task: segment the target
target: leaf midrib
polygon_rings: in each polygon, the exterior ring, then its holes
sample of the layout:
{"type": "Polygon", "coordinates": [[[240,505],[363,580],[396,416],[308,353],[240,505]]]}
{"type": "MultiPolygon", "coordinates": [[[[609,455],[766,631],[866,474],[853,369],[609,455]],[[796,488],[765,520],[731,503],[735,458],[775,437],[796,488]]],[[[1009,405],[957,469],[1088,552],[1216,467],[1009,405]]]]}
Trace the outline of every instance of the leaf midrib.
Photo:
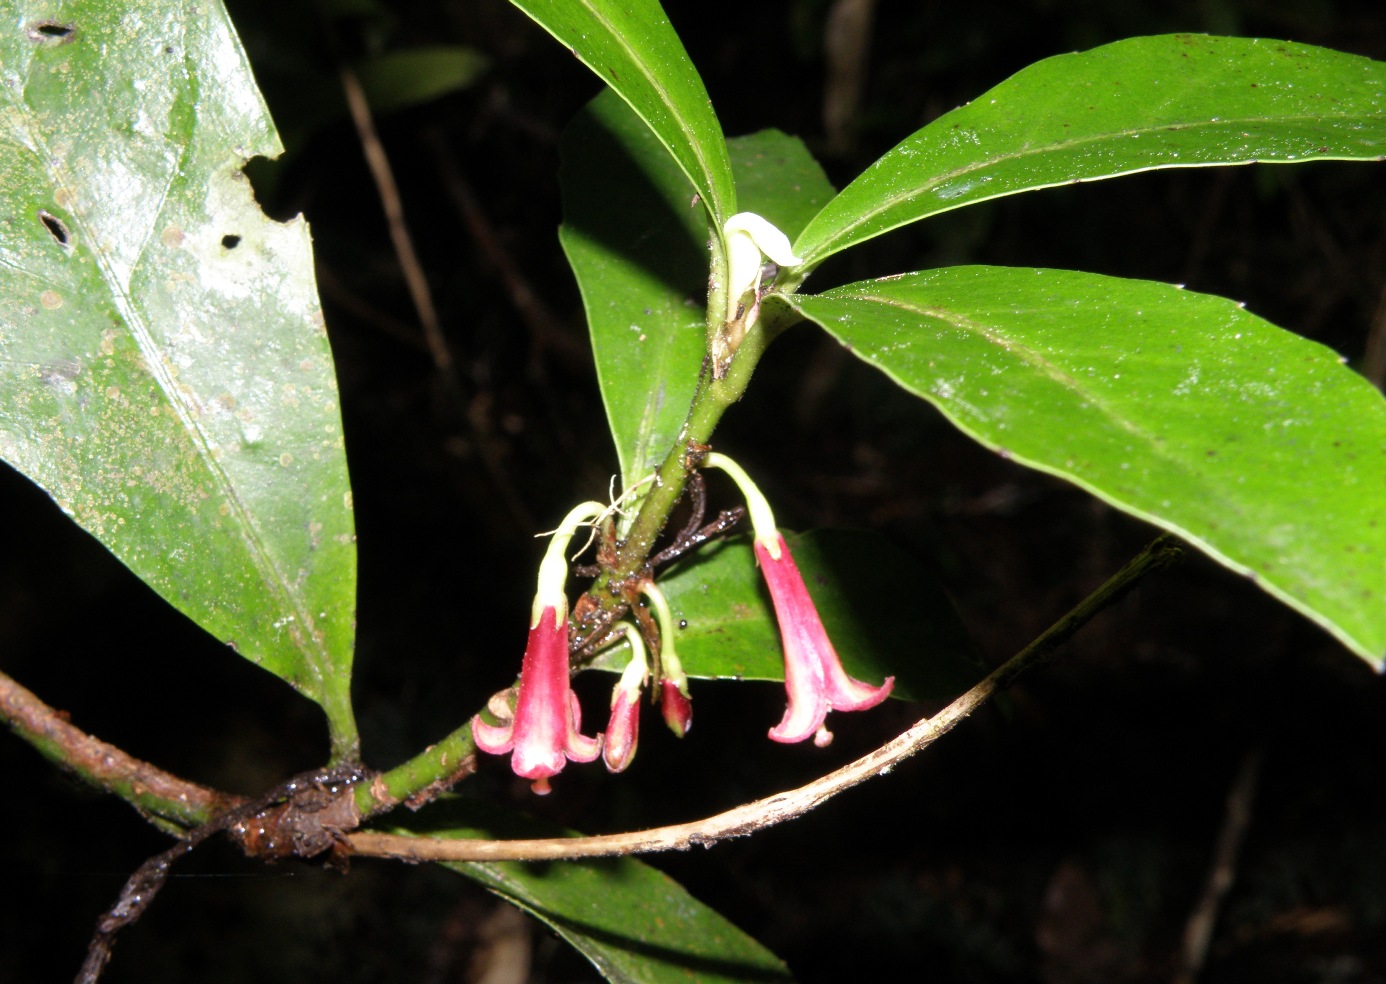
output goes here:
{"type": "MultiPolygon", "coordinates": [[[[314,679],[313,694],[321,696],[324,678],[322,671],[330,656],[318,640],[315,619],[280,570],[229,474],[221,467],[212,450],[210,438],[196,420],[195,408],[182,396],[175,380],[168,374],[163,350],[156,342],[138,304],[129,294],[128,285],[120,283],[96,234],[96,227],[88,221],[87,211],[74,205],[67,210],[79,234],[78,249],[87,245],[101,273],[101,279],[137,345],[146,368],[176,416],[183,431],[193,437],[191,443],[202,464],[220,490],[243,537],[250,560],[283,609],[293,614],[301,630],[289,635],[302,641],[300,645],[311,649],[318,659],[304,659],[302,668],[314,679]]],[[[52,152],[26,103],[17,103],[12,96],[10,101],[52,187],[70,191],[74,202],[81,201],[51,165],[52,152]]],[[[132,275],[144,263],[153,228],[147,231],[130,269],[132,275]]],[[[183,173],[180,168],[172,173],[162,193],[160,208],[154,219],[163,216],[169,190],[183,173]]]]}
{"type": "MultiPolygon", "coordinates": [[[[695,121],[688,118],[658,82],[643,58],[638,57],[636,51],[610,21],[603,17],[595,5],[588,0],[581,0],[583,6],[617,43],[637,69],[672,117],[680,123],[682,132],[689,133],[695,130],[695,121]]],[[[690,138],[685,143],[702,170],[703,181],[714,200],[707,203],[707,207],[715,222],[719,219],[718,210],[723,204],[720,200],[719,189],[709,162],[699,141],[690,138]]],[[[689,179],[697,186],[701,182],[685,168],[680,154],[673,153],[674,158],[689,179]]],[[[649,120],[644,120],[664,143],[664,138],[649,120]]],[[[643,120],[645,116],[632,104],[643,120]]],[[[600,72],[598,66],[591,65],[600,72]]]]}
{"type": "MultiPolygon", "coordinates": [[[[892,194],[814,249],[805,263],[813,264],[841,249],[835,246],[880,215],[922,196],[942,184],[1000,164],[1074,149],[1102,141],[1124,139],[1174,130],[1182,132],[1203,129],[1232,129],[1274,122],[1282,123],[1331,122],[1336,125],[1365,121],[1386,121],[1386,116],[1366,114],[1331,116],[1299,114],[1232,118],[1221,117],[1216,120],[1171,120],[1144,126],[1055,141],[992,157],[941,173],[910,189],[892,194]]],[[[1093,174],[1084,174],[1060,180],[1001,190],[975,199],[962,194],[956,200],[872,232],[871,238],[942,212],[1015,194],[1061,186],[1081,181],[1104,180],[1119,176],[1160,169],[1230,166],[1255,163],[1291,163],[1301,160],[1359,160],[1363,157],[1328,154],[1307,154],[1303,157],[1287,157],[1270,160],[1254,157],[1192,162],[1174,161],[1157,163],[1093,174]]],[[[874,167],[891,159],[892,149],[874,167]]],[[[943,116],[930,127],[947,118],[943,116]]]]}
{"type": "MultiPolygon", "coordinates": [[[[1143,446],[1153,449],[1155,457],[1175,469],[1201,491],[1202,501],[1211,500],[1238,513],[1244,512],[1242,506],[1207,486],[1181,459],[1174,457],[1150,432],[1119,414],[1108,399],[1083,386],[1080,380],[1032,348],[1015,342],[974,320],[944,307],[917,306],[899,299],[864,293],[844,293],[833,294],[834,298],[850,299],[880,304],[907,312],[914,316],[933,318],[977,335],[989,343],[1010,353],[1054,382],[1092,405],[1121,430],[1142,442],[1143,446]]],[[[873,364],[911,390],[916,388],[899,379],[896,373],[873,360],[873,364]]],[[[1099,496],[1109,495],[1070,475],[1099,496]]],[[[1029,466],[1050,472],[1050,467],[1031,461],[1029,466]]],[[[1143,515],[1151,515],[1129,503],[1129,507],[1143,515]]],[[[927,398],[933,403],[936,396],[929,390],[927,398]]],[[[1165,520],[1153,520],[1162,525],[1168,525],[1165,520]]],[[[1190,532],[1189,537],[1202,540],[1190,532]]]]}

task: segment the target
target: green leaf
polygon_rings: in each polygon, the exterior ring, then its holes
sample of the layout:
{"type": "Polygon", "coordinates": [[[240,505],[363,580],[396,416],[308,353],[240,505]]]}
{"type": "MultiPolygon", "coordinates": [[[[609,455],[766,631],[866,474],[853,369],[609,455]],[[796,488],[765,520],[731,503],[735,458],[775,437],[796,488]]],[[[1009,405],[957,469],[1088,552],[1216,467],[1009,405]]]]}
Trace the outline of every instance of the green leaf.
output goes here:
{"type": "Polygon", "coordinates": [[[689,206],[694,190],[652,133],[609,89],[594,100],[569,126],[561,143],[561,180],[565,215],[559,238],[579,285],[587,315],[599,383],[618,456],[623,484],[628,487],[652,472],[676,440],[694,394],[705,348],[704,302],[707,275],[706,224],[701,212],[689,206]]]}
{"type": "Polygon", "coordinates": [[[795,237],[836,193],[820,166],[800,139],[775,129],[766,129],[750,135],[732,138],[728,142],[739,200],[744,208],[764,217],[789,237],[795,237]]]}
{"type": "MultiPolygon", "coordinates": [[[[430,45],[388,52],[369,58],[358,66],[357,73],[372,109],[384,113],[419,104],[449,93],[469,87],[488,68],[488,59],[475,49],[458,45],[430,45]]],[[[336,95],[340,104],[340,86],[336,95]]]]}
{"type": "MultiPolygon", "coordinates": [[[[936,579],[913,558],[877,534],[841,529],[784,534],[843,665],[851,675],[875,685],[890,674],[897,677],[892,695],[905,699],[953,697],[982,677],[961,621],[936,579]]],[[[685,625],[676,637],[679,658],[686,673],[696,678],[783,681],[784,673],[780,635],[749,538],[738,537],[698,551],[691,561],[658,580],[678,621],[685,625]]],[[[620,673],[629,658],[625,644],[604,652],[591,668],[620,673]]]]}
{"type": "MultiPolygon", "coordinates": [[[[631,857],[580,861],[533,863],[515,862],[447,863],[443,866],[472,879],[540,919],[587,957],[609,981],[625,984],[733,984],[753,982],[788,982],[793,979],[779,958],[663,873],[631,857]]],[[[462,801],[451,801],[442,814],[425,820],[430,837],[481,839],[495,837],[552,837],[572,833],[521,817],[496,818],[496,811],[462,801]]]]}
{"type": "Polygon", "coordinates": [[[88,2],[10,4],[0,48],[0,454],[49,492],[62,508],[170,602],[243,655],[283,678],[328,710],[337,755],[349,754],[357,743],[347,695],[353,648],[356,565],[352,514],[333,365],[315,289],[308,231],[301,220],[281,225],[263,216],[240,169],[250,155],[277,155],[279,145],[241,49],[219,2],[166,5],[154,19],[119,3],[88,2]]]}
{"type": "MultiPolygon", "coordinates": [[[[609,89],[592,101],[566,130],[561,148],[564,221],[559,237],[579,284],[588,318],[600,386],[617,451],[622,479],[627,487],[651,473],[676,442],[694,395],[706,346],[704,311],[708,266],[706,223],[691,203],[694,192],[687,179],[636,114],[609,89]]],[[[774,130],[731,140],[731,158],[743,202],[793,235],[833,193],[830,184],[800,141],[774,130]]]]}
{"type": "Polygon", "coordinates": [[[511,0],[517,6],[577,56],[632,107],[676,161],[703,200],[720,235],[721,224],[736,210],[736,199],[725,140],[703,83],[657,0],[511,0]]]}
{"type": "Polygon", "coordinates": [[[794,246],[810,265],[855,244],[930,215],[993,198],[1078,181],[1089,181],[1158,168],[1334,159],[1370,160],[1386,155],[1386,63],[1291,42],[1192,35],[1133,38],[1084,52],[1053,57],[1029,66],[986,93],[916,132],[866,170],[816,217],[794,246]]]}
{"type": "Polygon", "coordinates": [[[1165,285],[1066,271],[960,266],[860,283],[786,301],[911,392],[932,403],[969,435],[1009,458],[1074,482],[1113,505],[1181,536],[1324,627],[1360,656],[1379,666],[1386,654],[1386,401],[1370,384],[1346,368],[1335,353],[1251,315],[1234,302],[1165,285]]]}

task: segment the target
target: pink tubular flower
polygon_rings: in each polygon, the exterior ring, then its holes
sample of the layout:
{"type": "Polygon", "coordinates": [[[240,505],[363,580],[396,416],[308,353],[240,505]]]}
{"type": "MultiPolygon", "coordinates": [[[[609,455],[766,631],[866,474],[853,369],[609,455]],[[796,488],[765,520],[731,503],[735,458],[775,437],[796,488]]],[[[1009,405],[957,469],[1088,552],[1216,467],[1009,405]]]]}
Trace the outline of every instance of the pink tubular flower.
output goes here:
{"type": "Polygon", "coordinates": [[[541,566],[528,639],[521,669],[513,716],[499,725],[488,724],[479,713],[472,721],[473,736],[478,749],[495,755],[513,751],[512,768],[516,774],[533,781],[533,791],[542,796],[550,791],[549,779],[561,771],[567,761],[592,762],[601,752],[602,736],[590,737],[580,734],[580,706],[570,684],[567,629],[568,604],[564,589],[567,567],[563,554],[577,526],[604,511],[600,503],[585,503],[571,511],[551,543],[541,566]]]}
{"type": "Polygon", "coordinates": [[[517,775],[534,780],[533,791],[542,796],[550,791],[548,780],[562,770],[567,760],[591,763],[601,751],[601,739],[580,735],[580,706],[570,686],[566,616],[566,605],[562,610],[546,607],[530,630],[522,666],[514,714],[510,721],[496,726],[487,724],[478,714],[471,723],[477,747],[490,754],[503,754],[513,749],[512,768],[517,775]]]}
{"type": "Polygon", "coordinates": [[[889,677],[877,688],[848,676],[826,632],[811,597],[782,535],[778,531],[768,502],[741,467],[724,455],[714,452],[704,457],[703,466],[720,468],[737,483],[747,502],[747,508],[754,530],[754,549],[770,593],[782,637],[788,705],[781,723],[769,731],[770,739],[784,743],[800,742],[812,736],[817,746],[824,747],[833,740],[824,723],[829,710],[851,711],[872,708],[886,699],[893,688],[894,677],[889,677]]]}
{"type": "Polygon", "coordinates": [[[817,613],[816,608],[782,535],[775,531],[774,540],[767,543],[758,535],[753,545],[769,590],[782,636],[788,706],[781,723],[769,731],[770,739],[784,743],[800,742],[812,736],[820,748],[830,743],[833,737],[824,725],[828,710],[851,711],[868,709],[884,701],[892,690],[894,677],[889,677],[877,688],[847,675],[817,613]]]}

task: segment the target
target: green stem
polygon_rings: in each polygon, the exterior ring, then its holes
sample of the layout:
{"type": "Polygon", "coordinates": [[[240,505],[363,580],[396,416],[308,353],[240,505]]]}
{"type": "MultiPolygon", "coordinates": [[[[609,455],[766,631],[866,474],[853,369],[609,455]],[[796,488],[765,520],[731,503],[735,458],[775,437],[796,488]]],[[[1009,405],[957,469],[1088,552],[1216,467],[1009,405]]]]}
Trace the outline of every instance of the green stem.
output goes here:
{"type": "Polygon", "coordinates": [[[657,470],[653,488],[644,498],[623,542],[619,545],[612,569],[594,582],[589,592],[605,610],[614,611],[622,604],[608,589],[612,585],[637,574],[644,566],[657,540],[684,491],[688,479],[687,457],[692,446],[708,444],[723,414],[742,397],[756,366],[772,339],[785,326],[781,320],[797,315],[766,312],[746,335],[723,378],[714,380],[709,362],[705,360],[698,387],[685,422],[676,441],[657,470]]]}
{"type": "Polygon", "coordinates": [[[446,737],[400,765],[356,786],[355,801],[363,819],[387,811],[402,802],[413,799],[422,802],[475,770],[475,745],[469,720],[446,737]]]}
{"type": "Polygon", "coordinates": [[[360,739],[350,695],[349,673],[340,686],[332,686],[323,693],[321,705],[327,717],[330,741],[330,765],[356,764],[360,762],[360,739]]]}
{"type": "Polygon", "coordinates": [[[0,672],[0,717],[16,735],[29,744],[48,760],[93,786],[125,800],[157,827],[179,837],[241,801],[237,798],[193,783],[166,772],[82,731],[14,680],[0,672]]]}
{"type": "MultiPolygon", "coordinates": [[[[771,339],[799,317],[783,305],[766,311],[744,339],[724,378],[713,379],[707,362],[681,434],[657,470],[651,491],[644,497],[623,542],[619,545],[614,566],[596,579],[588,590],[603,612],[613,616],[626,602],[612,589],[642,570],[687,483],[686,458],[690,445],[706,444],[725,411],[740,399],[771,339]]],[[[356,803],[364,816],[376,815],[406,800],[421,801],[472,771],[475,749],[469,721],[442,740],[404,763],[357,787],[356,803]]],[[[710,299],[709,310],[714,311],[715,299],[710,299]]]]}

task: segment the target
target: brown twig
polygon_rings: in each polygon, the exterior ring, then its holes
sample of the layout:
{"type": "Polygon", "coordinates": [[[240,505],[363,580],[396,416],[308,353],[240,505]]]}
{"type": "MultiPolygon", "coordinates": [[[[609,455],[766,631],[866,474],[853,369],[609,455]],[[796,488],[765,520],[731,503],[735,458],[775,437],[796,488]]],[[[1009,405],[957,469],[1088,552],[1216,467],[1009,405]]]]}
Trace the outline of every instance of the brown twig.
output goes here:
{"type": "Polygon", "coordinates": [[[75,984],[96,984],[109,961],[119,932],[139,920],[165,884],[173,864],[213,836],[226,831],[252,858],[279,859],[287,857],[312,858],[338,847],[344,833],[361,822],[352,787],[371,776],[358,766],[346,765],[301,773],[253,800],[238,802],[187,834],[184,839],[144,862],[128,879],[112,907],[99,918],[75,984]]]}
{"type": "Polygon", "coordinates": [[[377,328],[380,332],[414,351],[428,356],[430,352],[427,344],[413,326],[378,308],[352,291],[330,267],[320,261],[316,267],[316,274],[319,290],[323,298],[364,324],[377,328]]]}
{"type": "Polygon", "coordinates": [[[429,286],[406,222],[402,201],[390,162],[378,135],[364,90],[355,72],[345,65],[340,69],[340,78],[350,114],[387,221],[390,238],[420,323],[431,356],[439,371],[450,378],[455,375],[455,363],[441,325],[429,286]]]}
{"type": "Polygon", "coordinates": [[[499,841],[445,839],[362,831],[347,836],[348,849],[359,855],[388,857],[411,861],[554,860],[627,855],[710,845],[724,839],[743,836],[798,817],[840,793],[875,776],[884,775],[901,762],[932,744],[1021,674],[1043,662],[1053,650],[1145,576],[1171,564],[1181,553],[1173,538],[1163,535],[1033,642],[932,718],[926,718],[873,752],[802,787],[758,800],[701,820],[643,831],[586,837],[499,841]]]}
{"type": "Polygon", "coordinates": [[[469,399],[441,324],[429,285],[406,222],[402,201],[389,159],[379,138],[365,93],[356,74],[343,64],[340,76],[349,112],[386,217],[391,241],[419,320],[430,355],[441,378],[473,433],[481,461],[518,528],[534,529],[538,524],[503,468],[485,419],[485,400],[469,399]]]}
{"type": "Polygon", "coordinates": [[[88,734],[72,724],[63,713],[51,707],[6,674],[0,673],[0,716],[9,728],[46,758],[95,787],[123,798],[155,825],[176,836],[185,836],[188,830],[204,823],[220,812],[241,802],[239,798],[181,779],[88,734]]]}
{"type": "Polygon", "coordinates": [[[514,308],[528,327],[537,346],[558,352],[571,363],[591,362],[590,351],[577,337],[564,330],[562,320],[548,308],[523,272],[520,265],[506,249],[485,213],[479,197],[437,131],[431,131],[425,136],[432,152],[436,168],[455,207],[474,243],[485,259],[497,272],[514,308]]]}
{"type": "Polygon", "coordinates": [[[1222,826],[1219,833],[1206,885],[1186,924],[1183,939],[1180,967],[1173,984],[1192,984],[1198,979],[1206,962],[1217,918],[1225,898],[1234,883],[1240,853],[1252,816],[1252,809],[1264,757],[1259,749],[1246,753],[1228,792],[1222,826]]]}
{"type": "Polygon", "coordinates": [[[871,44],[871,36],[877,0],[835,0],[829,8],[824,33],[824,54],[826,70],[822,114],[830,154],[841,156],[852,150],[855,123],[860,113],[860,105],[866,82],[871,44]]]}

